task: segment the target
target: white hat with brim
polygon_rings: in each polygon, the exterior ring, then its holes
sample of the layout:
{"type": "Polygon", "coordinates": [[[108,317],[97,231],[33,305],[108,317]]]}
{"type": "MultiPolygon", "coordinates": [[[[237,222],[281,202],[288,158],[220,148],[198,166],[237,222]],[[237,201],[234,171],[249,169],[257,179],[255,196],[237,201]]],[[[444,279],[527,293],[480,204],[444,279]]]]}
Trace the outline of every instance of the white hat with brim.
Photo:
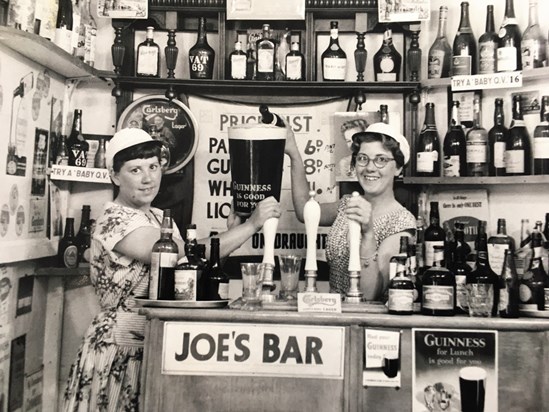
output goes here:
{"type": "Polygon", "coordinates": [[[395,127],[388,124],[381,122],[370,124],[366,129],[364,133],[372,133],[383,134],[391,137],[399,143],[399,147],[404,157],[404,164],[407,164],[410,158],[410,146],[406,138],[395,127]]]}
{"type": "Polygon", "coordinates": [[[162,146],[162,141],[155,140],[145,131],[139,128],[124,128],[115,133],[113,137],[110,140],[105,153],[107,169],[112,169],[114,156],[121,151],[127,148],[140,144],[148,142],[155,142],[162,146]]]}

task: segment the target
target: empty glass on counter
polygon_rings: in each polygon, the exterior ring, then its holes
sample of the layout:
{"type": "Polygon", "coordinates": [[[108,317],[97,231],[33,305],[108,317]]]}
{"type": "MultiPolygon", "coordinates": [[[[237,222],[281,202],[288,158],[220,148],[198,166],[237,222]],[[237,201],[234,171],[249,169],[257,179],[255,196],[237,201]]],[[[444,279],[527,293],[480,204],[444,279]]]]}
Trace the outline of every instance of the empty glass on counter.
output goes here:
{"type": "Polygon", "coordinates": [[[240,264],[242,276],[242,303],[241,310],[260,310],[262,306],[261,297],[264,273],[264,265],[261,263],[242,263],[240,264]]]}
{"type": "Polygon", "coordinates": [[[280,255],[279,257],[281,280],[281,287],[279,297],[282,300],[296,300],[298,291],[299,279],[302,257],[297,255],[293,255],[280,255]]]}

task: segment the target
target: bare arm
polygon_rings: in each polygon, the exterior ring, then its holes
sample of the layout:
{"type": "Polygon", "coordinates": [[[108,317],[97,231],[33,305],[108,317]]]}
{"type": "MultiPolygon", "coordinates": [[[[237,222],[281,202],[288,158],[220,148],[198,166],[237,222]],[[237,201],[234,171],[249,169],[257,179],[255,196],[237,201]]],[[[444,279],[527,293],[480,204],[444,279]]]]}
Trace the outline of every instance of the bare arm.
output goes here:
{"type": "MultiPolygon", "coordinates": [[[[151,253],[153,246],[160,237],[160,229],[154,227],[146,226],[135,229],[127,235],[115,245],[114,250],[119,253],[140,261],[149,264],[151,260],[151,253]]],[[[180,258],[185,255],[184,250],[184,243],[181,239],[173,238],[179,249],[178,258],[180,258]]]]}

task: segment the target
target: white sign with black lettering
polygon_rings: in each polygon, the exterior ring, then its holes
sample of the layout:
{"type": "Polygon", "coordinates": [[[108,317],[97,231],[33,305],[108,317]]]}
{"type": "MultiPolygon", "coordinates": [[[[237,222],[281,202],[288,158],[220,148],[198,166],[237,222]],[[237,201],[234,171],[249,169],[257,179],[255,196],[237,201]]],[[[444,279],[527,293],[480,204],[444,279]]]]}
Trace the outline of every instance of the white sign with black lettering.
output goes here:
{"type": "Polygon", "coordinates": [[[503,72],[490,74],[468,75],[453,76],[451,80],[451,87],[452,91],[476,90],[508,88],[515,87],[522,87],[522,71],[516,71],[514,72],[503,72]]]}
{"type": "Polygon", "coordinates": [[[224,375],[269,376],[303,378],[332,379],[342,380],[344,371],[345,335],[345,327],[298,325],[266,325],[207,323],[165,322],[164,331],[162,361],[162,373],[177,375],[224,375]]]}

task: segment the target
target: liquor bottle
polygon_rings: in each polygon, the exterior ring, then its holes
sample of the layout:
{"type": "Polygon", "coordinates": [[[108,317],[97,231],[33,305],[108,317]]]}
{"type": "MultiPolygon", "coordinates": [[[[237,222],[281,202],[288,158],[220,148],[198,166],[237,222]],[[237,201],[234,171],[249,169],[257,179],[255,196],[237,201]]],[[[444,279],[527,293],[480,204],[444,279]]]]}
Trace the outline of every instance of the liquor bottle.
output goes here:
{"type": "Polygon", "coordinates": [[[515,249],[514,239],[507,235],[506,230],[506,220],[500,217],[497,222],[497,234],[489,237],[487,245],[488,255],[490,266],[497,275],[501,275],[504,262],[505,250],[509,249],[514,255],[515,249]]]}
{"type": "Polygon", "coordinates": [[[69,164],[68,149],[67,143],[67,139],[66,135],[61,135],[58,146],[57,155],[56,154],[55,164],[59,165],[63,165],[65,166],[69,164]]]}
{"type": "Polygon", "coordinates": [[[418,274],[421,276],[423,272],[425,266],[424,235],[424,220],[422,216],[419,216],[416,220],[416,232],[415,241],[416,257],[418,270],[418,274]]]}
{"type": "Polygon", "coordinates": [[[163,216],[160,232],[160,237],[153,246],[151,254],[149,289],[149,299],[154,300],[174,300],[175,280],[175,267],[177,263],[179,249],[172,237],[173,231],[173,225],[170,209],[164,209],[163,216]]]}
{"type": "Polygon", "coordinates": [[[175,269],[175,299],[185,301],[196,301],[202,299],[202,292],[201,288],[202,276],[204,268],[203,263],[197,255],[196,226],[193,224],[187,226],[187,232],[185,242],[185,259],[178,264],[175,269]]]}
{"type": "Polygon", "coordinates": [[[505,163],[507,175],[531,175],[531,155],[530,138],[523,119],[521,104],[519,95],[514,95],[512,111],[513,117],[509,132],[509,138],[507,142],[505,163]]]}
{"type": "Polygon", "coordinates": [[[487,5],[486,30],[479,38],[479,74],[489,74],[497,72],[497,51],[499,38],[495,30],[493,7],[493,5],[487,5]]]}
{"type": "MultiPolygon", "coordinates": [[[[546,213],[545,216],[545,222],[543,230],[543,235],[547,242],[549,242],[549,213],[546,213]]],[[[547,249],[549,245],[548,244],[542,245],[547,249]]]]}
{"type": "Polygon", "coordinates": [[[252,80],[256,79],[256,63],[255,50],[253,45],[249,43],[249,46],[247,50],[246,59],[246,79],[248,80],[252,80]]]}
{"type": "Polygon", "coordinates": [[[87,155],[89,148],[89,143],[84,138],[82,131],[82,110],[78,109],[75,109],[72,127],[70,135],[67,141],[68,153],[68,164],[71,166],[86,167],[87,163],[87,155]]]}
{"type": "Polygon", "coordinates": [[[455,243],[454,234],[450,226],[450,222],[446,220],[443,224],[443,231],[445,236],[444,241],[444,258],[445,264],[448,269],[452,271],[453,266],[454,254],[455,243]]]}
{"type": "Polygon", "coordinates": [[[388,109],[388,105],[382,104],[381,103],[379,111],[380,115],[380,122],[387,124],[389,124],[389,118],[388,109]]]}
{"type": "Polygon", "coordinates": [[[469,2],[461,2],[461,17],[459,27],[454,40],[453,46],[452,69],[453,76],[460,75],[469,75],[476,74],[477,70],[477,53],[476,40],[471,27],[469,17],[469,2]]]}
{"type": "Polygon", "coordinates": [[[212,47],[207,43],[206,18],[202,17],[199,17],[198,22],[198,35],[196,43],[191,48],[189,51],[189,63],[190,79],[212,79],[213,75],[213,69],[215,57],[215,53],[212,47]]]}
{"type": "Polygon", "coordinates": [[[224,300],[228,299],[229,293],[229,278],[223,269],[220,260],[220,242],[219,238],[213,237],[211,238],[210,259],[210,264],[203,273],[202,280],[202,300],[224,300]]]}
{"type": "Polygon", "coordinates": [[[235,45],[235,49],[231,53],[229,57],[229,75],[230,79],[237,80],[246,79],[246,59],[247,61],[246,53],[242,49],[242,42],[236,40],[235,45]]]}
{"type": "MultiPolygon", "coordinates": [[[[278,36],[277,43],[275,59],[275,80],[287,80],[286,63],[286,57],[291,51],[291,46],[290,41],[291,37],[291,33],[288,28],[284,28],[286,29],[278,36]]],[[[299,45],[297,49],[299,52],[299,45]]]]}
{"type": "Polygon", "coordinates": [[[497,58],[497,72],[519,70],[522,68],[521,55],[521,32],[517,20],[515,16],[513,0],[506,0],[505,16],[498,34],[499,39],[498,43],[497,58]]]}
{"type": "Polygon", "coordinates": [[[73,19],[72,0],[59,0],[59,6],[57,14],[56,26],[54,43],[59,47],[69,53],[72,53],[72,39],[73,19]]]}
{"type": "Polygon", "coordinates": [[[78,42],[79,38],[80,30],[82,22],[81,19],[81,4],[82,0],[72,0],[73,2],[72,6],[73,14],[73,27],[71,35],[71,54],[75,56],[77,55],[78,42]]]}
{"type": "Polygon", "coordinates": [[[105,158],[106,149],[105,147],[106,143],[104,138],[100,138],[99,141],[99,146],[96,152],[94,159],[94,167],[97,168],[106,168],[106,156],[105,158]]]}
{"type": "Polygon", "coordinates": [[[489,162],[489,172],[490,176],[505,176],[506,172],[505,161],[505,155],[507,143],[509,136],[509,130],[505,127],[504,122],[503,99],[499,98],[495,98],[494,121],[494,125],[488,132],[490,164],[489,162]]]}
{"type": "Polygon", "coordinates": [[[549,96],[543,96],[542,98],[540,114],[540,124],[535,127],[534,134],[534,156],[534,175],[542,175],[549,174],[549,96]]]}
{"type": "Polygon", "coordinates": [[[424,233],[425,253],[425,267],[432,267],[434,260],[434,249],[437,245],[444,249],[445,233],[443,229],[440,225],[439,208],[439,202],[434,201],[430,203],[430,212],[429,216],[430,224],[426,229],[424,233]]]}
{"type": "Polygon", "coordinates": [[[542,264],[542,238],[541,233],[533,231],[531,245],[533,253],[533,257],[527,270],[521,278],[520,291],[520,309],[528,311],[541,311],[545,310],[545,302],[544,291],[545,285],[549,282],[549,278],[542,264]]]}
{"type": "Polygon", "coordinates": [[[444,138],[443,147],[444,160],[443,165],[443,173],[445,177],[451,177],[466,176],[466,142],[465,135],[459,117],[459,101],[453,101],[452,107],[451,118],[448,131],[444,138]]]}
{"type": "Polygon", "coordinates": [[[271,38],[270,24],[263,24],[262,29],[263,33],[261,39],[257,40],[256,45],[257,60],[256,61],[256,80],[275,80],[275,66],[276,46],[275,42],[271,38]]]}
{"type": "Polygon", "coordinates": [[[467,174],[469,176],[488,176],[488,133],[480,124],[481,120],[480,97],[475,94],[473,105],[473,127],[468,132],[466,136],[466,144],[467,174]]]}
{"type": "Polygon", "coordinates": [[[406,266],[407,270],[407,275],[411,280],[413,284],[413,313],[420,313],[421,311],[422,291],[421,278],[418,270],[416,252],[416,245],[412,244],[408,244],[407,253],[407,262],[406,266]]]}
{"type": "Polygon", "coordinates": [[[373,60],[375,81],[399,81],[402,58],[394,46],[392,38],[392,29],[386,28],[383,38],[383,42],[379,50],[375,54],[373,60]]]}
{"type": "Polygon", "coordinates": [[[78,251],[79,266],[84,267],[89,267],[90,263],[91,230],[90,215],[91,209],[89,205],[83,205],[82,207],[80,227],[75,239],[78,251]]]}
{"type": "Polygon", "coordinates": [[[59,267],[74,268],[78,268],[78,250],[75,237],[74,230],[74,217],[67,217],[65,224],[65,229],[63,238],[59,242],[57,258],[58,265],[59,267]]]}
{"type": "Polygon", "coordinates": [[[439,22],[437,36],[429,51],[428,58],[428,79],[442,78],[450,77],[452,54],[452,49],[446,36],[446,29],[448,10],[447,6],[440,6],[439,22]]]}
{"type": "Polygon", "coordinates": [[[421,312],[424,315],[437,316],[453,316],[455,313],[455,306],[456,286],[454,274],[445,267],[444,260],[444,246],[438,244],[434,249],[433,265],[424,274],[422,281],[422,305],[421,312]]]}
{"type": "Polygon", "coordinates": [[[427,103],[424,125],[418,137],[416,145],[416,176],[436,177],[440,175],[440,159],[441,155],[440,150],[440,142],[436,126],[435,119],[434,103],[427,103]]]}
{"type": "Polygon", "coordinates": [[[477,250],[476,268],[468,274],[466,281],[466,285],[468,293],[469,315],[475,317],[484,317],[497,316],[497,310],[499,299],[499,278],[490,266],[488,258],[486,227],[486,222],[483,220],[479,227],[477,250]]]}
{"type": "Polygon", "coordinates": [[[520,283],[516,269],[512,251],[506,248],[504,256],[504,262],[500,279],[500,285],[498,309],[500,317],[507,318],[519,318],[520,290],[520,283]]]}
{"type": "Polygon", "coordinates": [[[407,73],[406,77],[408,81],[417,82],[420,80],[421,70],[422,55],[422,51],[419,46],[419,30],[411,30],[411,38],[410,45],[407,52],[406,59],[407,63],[406,65],[407,73]]]}
{"type": "Polygon", "coordinates": [[[347,64],[347,59],[346,54],[340,46],[338,38],[338,21],[330,21],[330,42],[326,50],[321,54],[322,70],[322,76],[324,81],[341,81],[345,80],[347,64]]]}
{"type": "Polygon", "coordinates": [[[262,103],[259,107],[259,111],[261,115],[261,122],[265,124],[275,125],[279,127],[285,127],[285,124],[283,119],[277,114],[270,111],[267,105],[263,104],[262,103]]]}
{"type": "Polygon", "coordinates": [[[414,287],[412,280],[407,276],[406,269],[406,262],[407,256],[395,256],[396,262],[396,273],[389,283],[388,294],[388,310],[390,314],[403,315],[410,315],[413,313],[414,287]]]}
{"type": "Polygon", "coordinates": [[[147,29],[146,39],[138,45],[136,61],[136,76],[145,77],[160,77],[160,48],[157,43],[154,42],[154,27],[150,26],[147,29]]]}
{"type": "Polygon", "coordinates": [[[547,41],[541,30],[538,21],[538,0],[529,0],[529,19],[528,26],[522,36],[521,46],[522,60],[522,70],[528,70],[545,66],[544,65],[546,60],[546,53],[547,41]]]}
{"type": "Polygon", "coordinates": [[[81,22],[76,56],[78,57],[91,67],[93,67],[95,62],[95,54],[97,31],[97,25],[91,11],[91,0],[80,0],[81,8],[81,22]]]}
{"type": "Polygon", "coordinates": [[[456,313],[468,313],[468,298],[466,284],[467,275],[471,272],[471,268],[467,262],[467,257],[471,250],[470,246],[464,240],[464,223],[455,223],[455,230],[454,234],[455,242],[452,270],[455,275],[456,287],[456,313]]]}
{"type": "Polygon", "coordinates": [[[292,42],[290,51],[285,57],[285,76],[286,80],[295,80],[300,81],[305,80],[305,60],[304,55],[299,51],[299,42],[292,42]]]}
{"type": "Polygon", "coordinates": [[[47,135],[43,133],[38,133],[37,136],[38,140],[35,147],[35,151],[33,157],[33,162],[31,186],[31,194],[37,196],[44,196],[46,188],[46,177],[47,155],[47,143],[46,141],[47,135]]]}

